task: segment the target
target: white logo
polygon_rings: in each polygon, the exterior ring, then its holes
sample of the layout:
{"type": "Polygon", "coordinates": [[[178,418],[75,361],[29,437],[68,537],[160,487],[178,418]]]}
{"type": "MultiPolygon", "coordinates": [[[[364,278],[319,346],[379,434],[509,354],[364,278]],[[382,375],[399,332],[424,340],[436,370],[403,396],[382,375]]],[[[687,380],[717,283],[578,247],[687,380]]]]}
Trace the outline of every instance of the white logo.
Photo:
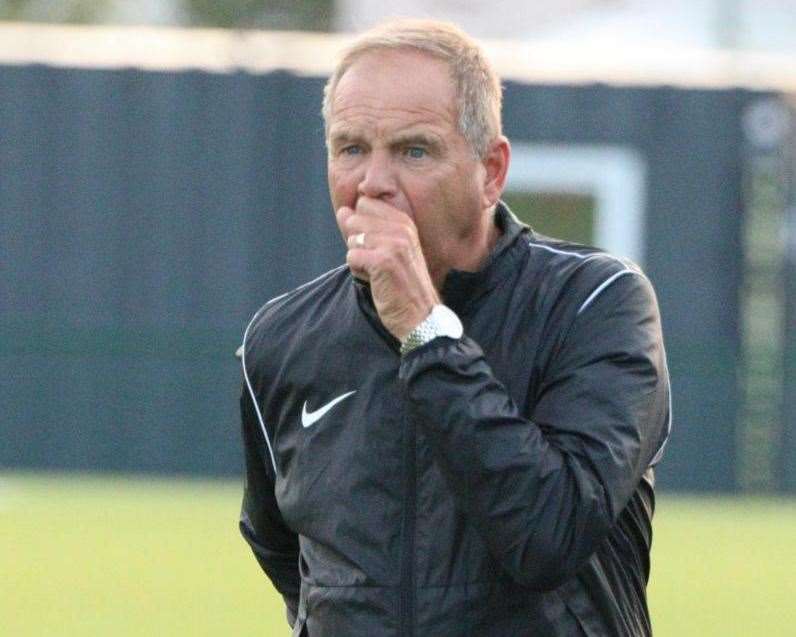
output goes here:
{"type": "Polygon", "coordinates": [[[309,412],[307,409],[307,402],[305,401],[303,406],[301,419],[302,421],[302,426],[305,428],[309,427],[320,419],[337,404],[352,395],[356,393],[356,389],[339,396],[315,411],[309,412]]]}

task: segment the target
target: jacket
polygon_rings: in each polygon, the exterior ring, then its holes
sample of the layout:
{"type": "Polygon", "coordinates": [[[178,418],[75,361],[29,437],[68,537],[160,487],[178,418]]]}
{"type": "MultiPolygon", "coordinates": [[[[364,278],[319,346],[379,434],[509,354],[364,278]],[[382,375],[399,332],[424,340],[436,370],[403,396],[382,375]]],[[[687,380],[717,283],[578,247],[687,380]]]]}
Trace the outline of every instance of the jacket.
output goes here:
{"type": "Polygon", "coordinates": [[[368,289],[344,265],[268,303],[256,313],[244,334],[242,412],[246,473],[240,528],[266,574],[284,597],[293,634],[313,637],[370,636],[642,636],[651,634],[645,591],[649,574],[654,473],[671,426],[669,384],[657,302],[650,282],[634,264],[594,249],[546,238],[519,223],[502,203],[494,215],[503,235],[480,272],[450,272],[440,294],[465,325],[462,339],[438,338],[401,358],[398,343],[380,323],[368,289]]]}

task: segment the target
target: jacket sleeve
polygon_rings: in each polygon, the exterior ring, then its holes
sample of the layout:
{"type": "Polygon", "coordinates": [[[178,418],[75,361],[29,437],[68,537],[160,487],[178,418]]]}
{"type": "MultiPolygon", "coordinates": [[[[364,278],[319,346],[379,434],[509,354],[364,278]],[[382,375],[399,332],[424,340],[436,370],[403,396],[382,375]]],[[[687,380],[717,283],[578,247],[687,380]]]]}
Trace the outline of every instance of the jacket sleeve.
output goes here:
{"type": "Polygon", "coordinates": [[[244,382],[241,398],[242,432],[245,457],[245,468],[244,491],[239,527],[244,538],[250,546],[257,560],[285,601],[288,621],[292,627],[295,620],[298,606],[300,582],[298,567],[299,548],[297,535],[288,528],[281,517],[274,492],[274,471],[251,396],[244,382]]]}
{"type": "Polygon", "coordinates": [[[611,529],[664,440],[668,416],[668,381],[657,304],[649,282],[640,274],[620,277],[574,318],[563,341],[545,369],[539,393],[528,414],[522,414],[487,363],[479,346],[466,336],[457,341],[441,337],[407,355],[401,364],[401,377],[405,384],[412,413],[431,441],[436,460],[447,479],[458,507],[471,519],[499,564],[519,583],[538,590],[551,590],[578,572],[611,529]]]}

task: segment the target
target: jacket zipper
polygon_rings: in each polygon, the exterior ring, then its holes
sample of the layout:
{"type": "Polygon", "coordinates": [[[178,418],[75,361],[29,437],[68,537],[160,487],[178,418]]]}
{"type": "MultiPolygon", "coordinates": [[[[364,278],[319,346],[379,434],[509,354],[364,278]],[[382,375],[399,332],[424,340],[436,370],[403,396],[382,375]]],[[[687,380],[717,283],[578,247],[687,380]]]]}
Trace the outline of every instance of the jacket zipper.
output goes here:
{"type": "Polygon", "coordinates": [[[402,524],[402,553],[401,576],[400,614],[401,637],[414,637],[415,576],[414,569],[415,537],[416,497],[416,463],[415,424],[405,407],[404,409],[405,430],[406,438],[404,449],[405,485],[406,503],[404,509],[404,518],[402,524]]]}

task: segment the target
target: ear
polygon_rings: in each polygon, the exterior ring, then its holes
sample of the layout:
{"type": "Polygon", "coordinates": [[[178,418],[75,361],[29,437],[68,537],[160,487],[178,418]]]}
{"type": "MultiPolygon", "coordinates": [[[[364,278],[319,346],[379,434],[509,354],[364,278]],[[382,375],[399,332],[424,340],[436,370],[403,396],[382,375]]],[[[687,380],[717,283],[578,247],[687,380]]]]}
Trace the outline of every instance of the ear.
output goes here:
{"type": "Polygon", "coordinates": [[[486,155],[482,161],[485,169],[483,197],[483,207],[488,208],[494,206],[500,198],[505,187],[510,161],[511,151],[508,139],[501,135],[490,144],[486,155]]]}

